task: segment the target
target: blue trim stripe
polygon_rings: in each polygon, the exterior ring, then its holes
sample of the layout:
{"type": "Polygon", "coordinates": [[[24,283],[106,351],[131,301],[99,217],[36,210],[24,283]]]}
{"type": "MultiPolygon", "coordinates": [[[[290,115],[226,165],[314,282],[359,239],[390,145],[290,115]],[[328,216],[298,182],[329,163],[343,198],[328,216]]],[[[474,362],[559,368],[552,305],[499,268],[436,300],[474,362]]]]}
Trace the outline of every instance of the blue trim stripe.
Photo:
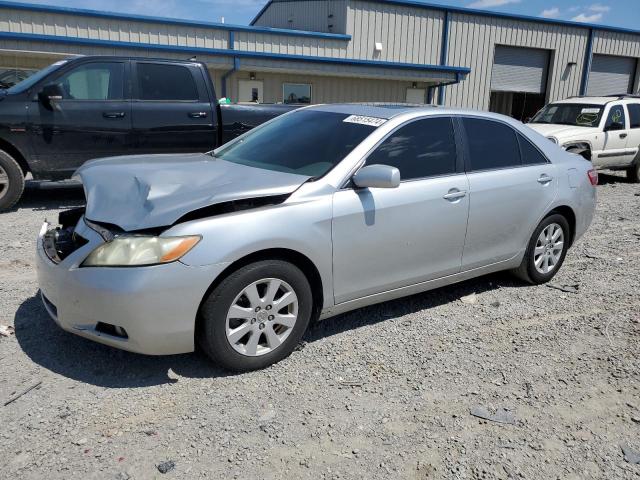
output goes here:
{"type": "Polygon", "coordinates": [[[581,82],[580,91],[580,95],[586,95],[588,89],[589,77],[591,72],[593,55],[594,33],[592,28],[589,33],[588,43],[587,48],[585,55],[583,69],[583,74],[581,82]]]}
{"type": "MultiPolygon", "coordinates": [[[[448,57],[449,39],[450,23],[449,12],[445,10],[443,29],[442,33],[441,48],[441,56],[440,65],[446,65],[448,57]]],[[[445,86],[440,86],[438,94],[438,105],[444,105],[445,101],[445,86]]]]}
{"type": "MultiPolygon", "coordinates": [[[[640,30],[612,26],[546,18],[527,15],[523,15],[489,11],[463,7],[456,7],[429,3],[416,0],[370,0],[375,3],[415,7],[424,9],[455,13],[488,17],[497,18],[502,18],[514,20],[583,28],[604,31],[635,34],[640,34],[640,30]]],[[[253,25],[274,1],[269,0],[267,4],[263,7],[250,24],[253,25]]],[[[304,1],[302,0],[276,0],[275,3],[297,1],[304,1]]]]}
{"type": "Polygon", "coordinates": [[[258,27],[220,23],[185,20],[169,18],[111,12],[107,12],[85,9],[14,2],[0,0],[0,8],[49,13],[77,15],[87,17],[111,19],[130,21],[137,21],[159,23],[191,27],[199,27],[246,32],[305,37],[330,39],[337,40],[351,40],[351,36],[349,35],[276,28],[262,27],[258,27]]]}
{"type": "Polygon", "coordinates": [[[245,58],[255,58],[297,61],[340,65],[361,66],[390,69],[429,71],[455,74],[460,77],[469,73],[471,69],[464,67],[402,63],[396,63],[392,62],[337,58],[269,53],[265,52],[255,52],[226,49],[216,49],[197,47],[165,45],[117,41],[61,36],[4,32],[0,32],[0,39],[51,42],[75,45],[83,45],[122,48],[128,48],[152,50],[178,52],[189,54],[203,54],[245,58]]]}

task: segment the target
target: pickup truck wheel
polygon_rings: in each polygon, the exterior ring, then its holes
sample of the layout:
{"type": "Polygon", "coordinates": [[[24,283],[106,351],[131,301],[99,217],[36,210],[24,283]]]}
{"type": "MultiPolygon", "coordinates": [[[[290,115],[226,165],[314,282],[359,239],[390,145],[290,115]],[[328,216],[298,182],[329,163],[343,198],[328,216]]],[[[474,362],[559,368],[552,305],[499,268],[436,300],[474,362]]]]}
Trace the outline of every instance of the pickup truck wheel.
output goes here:
{"type": "Polygon", "coordinates": [[[627,178],[633,183],[640,183],[640,161],[636,161],[632,166],[627,169],[626,174],[627,178]]]}
{"type": "Polygon", "coordinates": [[[305,332],[310,321],[313,305],[311,287],[304,273],[293,264],[280,260],[266,260],[247,265],[229,275],[208,295],[201,308],[203,324],[197,339],[205,352],[213,361],[228,370],[241,372],[264,368],[285,358],[294,350],[305,332]]]}
{"type": "Polygon", "coordinates": [[[525,255],[520,266],[514,271],[515,275],[526,282],[537,285],[545,283],[552,279],[562,266],[567,252],[570,235],[570,227],[565,217],[559,214],[552,214],[543,219],[534,232],[527,247],[525,255]]]}
{"type": "Polygon", "coordinates": [[[25,182],[23,171],[16,161],[8,154],[0,149],[0,211],[8,210],[15,205],[22,195],[24,190],[25,182]]]}

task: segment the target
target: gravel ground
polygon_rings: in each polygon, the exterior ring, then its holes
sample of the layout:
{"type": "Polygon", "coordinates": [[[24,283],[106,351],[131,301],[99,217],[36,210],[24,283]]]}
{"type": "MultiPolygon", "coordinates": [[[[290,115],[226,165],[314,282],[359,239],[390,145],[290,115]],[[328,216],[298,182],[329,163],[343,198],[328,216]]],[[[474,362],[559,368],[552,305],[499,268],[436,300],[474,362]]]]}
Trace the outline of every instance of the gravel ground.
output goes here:
{"type": "Polygon", "coordinates": [[[640,370],[638,362],[640,326],[640,188],[615,175],[601,175],[597,215],[587,235],[572,249],[553,285],[533,287],[520,284],[504,273],[338,316],[312,327],[300,349],[284,361],[266,370],[242,375],[225,375],[200,354],[153,358],[121,352],[60,331],[47,316],[38,299],[34,262],[34,238],[43,219],[82,202],[79,190],[29,191],[17,210],[0,216],[0,324],[15,326],[15,334],[0,338],[0,478],[92,479],[177,478],[269,478],[564,479],[640,479],[640,465],[625,461],[622,446],[640,452],[640,370]],[[506,424],[474,417],[478,406],[498,415],[506,424]],[[1,404],[39,382],[38,386],[5,407],[1,404]]]}

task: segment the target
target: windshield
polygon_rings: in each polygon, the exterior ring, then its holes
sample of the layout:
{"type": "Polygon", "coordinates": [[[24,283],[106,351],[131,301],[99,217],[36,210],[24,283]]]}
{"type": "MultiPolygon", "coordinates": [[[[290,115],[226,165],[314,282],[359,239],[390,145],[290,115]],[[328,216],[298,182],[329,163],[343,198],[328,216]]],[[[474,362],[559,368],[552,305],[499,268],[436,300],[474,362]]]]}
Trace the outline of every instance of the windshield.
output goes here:
{"type": "Polygon", "coordinates": [[[576,126],[583,127],[597,127],[600,122],[604,107],[599,105],[570,103],[568,104],[550,104],[546,106],[532,119],[531,123],[542,124],[555,124],[576,126]]]}
{"type": "Polygon", "coordinates": [[[21,93],[27,90],[42,79],[59,68],[63,65],[67,63],[67,60],[61,60],[37,72],[20,82],[8,89],[8,93],[21,93]]]}
{"type": "Polygon", "coordinates": [[[277,118],[270,123],[251,132],[242,139],[228,146],[211,153],[214,157],[231,162],[254,167],[314,177],[320,177],[326,174],[370,134],[376,127],[369,124],[355,123],[349,119],[349,115],[338,113],[309,110],[301,110],[277,118]]]}

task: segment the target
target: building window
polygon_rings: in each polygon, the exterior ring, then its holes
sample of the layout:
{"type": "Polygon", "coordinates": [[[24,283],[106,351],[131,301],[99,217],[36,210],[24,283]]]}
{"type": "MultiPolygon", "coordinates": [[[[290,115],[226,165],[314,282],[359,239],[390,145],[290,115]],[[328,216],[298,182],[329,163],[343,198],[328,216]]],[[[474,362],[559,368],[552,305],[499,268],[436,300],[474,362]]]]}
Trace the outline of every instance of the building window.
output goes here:
{"type": "Polygon", "coordinates": [[[310,84],[303,84],[283,83],[283,102],[289,104],[310,104],[312,97],[312,88],[310,84]]]}

